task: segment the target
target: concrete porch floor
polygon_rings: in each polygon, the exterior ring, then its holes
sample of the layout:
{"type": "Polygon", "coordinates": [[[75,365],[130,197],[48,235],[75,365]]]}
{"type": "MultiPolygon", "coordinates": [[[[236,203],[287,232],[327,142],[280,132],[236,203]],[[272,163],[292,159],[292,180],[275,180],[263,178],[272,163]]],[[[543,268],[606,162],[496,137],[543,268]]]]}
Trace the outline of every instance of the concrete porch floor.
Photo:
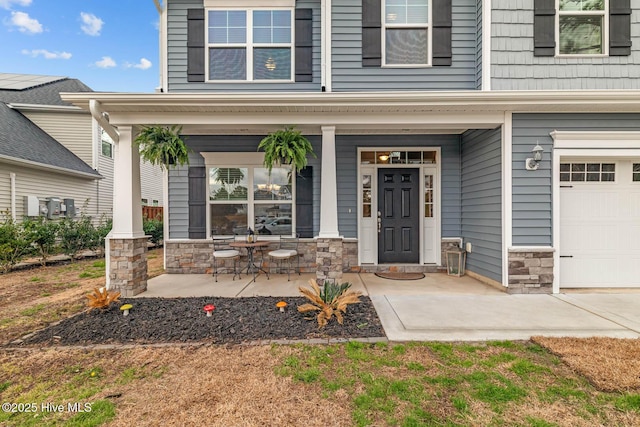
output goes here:
{"type": "MultiPolygon", "coordinates": [[[[301,286],[309,287],[308,280],[316,278],[315,274],[308,273],[299,275],[292,274],[289,282],[286,274],[271,274],[269,279],[263,274],[258,275],[255,282],[251,282],[254,277],[244,275],[239,279],[233,280],[231,274],[221,274],[216,283],[211,274],[165,274],[148,280],[147,291],[137,297],[199,297],[204,296],[227,297],[276,296],[287,297],[300,296],[298,289],[301,286]]],[[[458,277],[449,276],[443,273],[427,273],[423,279],[415,280],[395,280],[383,279],[372,273],[344,273],[342,282],[352,282],[352,289],[368,296],[383,295],[419,295],[434,294],[499,295],[503,292],[468,276],[458,277]]]]}

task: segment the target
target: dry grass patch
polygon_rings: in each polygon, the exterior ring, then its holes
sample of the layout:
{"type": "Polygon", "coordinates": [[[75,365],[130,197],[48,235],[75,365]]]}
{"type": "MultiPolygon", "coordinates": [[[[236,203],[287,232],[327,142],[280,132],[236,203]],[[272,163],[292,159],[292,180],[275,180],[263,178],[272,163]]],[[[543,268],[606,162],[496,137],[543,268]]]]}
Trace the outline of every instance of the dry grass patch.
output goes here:
{"type": "Polygon", "coordinates": [[[574,370],[589,379],[592,384],[600,390],[607,391],[640,391],[640,339],[619,339],[599,337],[595,338],[560,338],[534,337],[533,341],[546,348],[553,353],[557,355],[574,370]]]}

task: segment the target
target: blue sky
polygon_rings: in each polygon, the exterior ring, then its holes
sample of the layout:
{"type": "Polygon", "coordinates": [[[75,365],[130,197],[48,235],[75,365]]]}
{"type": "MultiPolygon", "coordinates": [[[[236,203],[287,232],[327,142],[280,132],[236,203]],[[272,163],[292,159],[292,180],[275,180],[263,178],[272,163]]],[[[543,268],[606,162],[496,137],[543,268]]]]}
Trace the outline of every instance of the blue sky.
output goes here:
{"type": "Polygon", "coordinates": [[[0,0],[0,72],[62,76],[79,79],[96,91],[123,92],[153,92],[159,84],[158,57],[158,29],[159,15],[152,0],[0,0]]]}

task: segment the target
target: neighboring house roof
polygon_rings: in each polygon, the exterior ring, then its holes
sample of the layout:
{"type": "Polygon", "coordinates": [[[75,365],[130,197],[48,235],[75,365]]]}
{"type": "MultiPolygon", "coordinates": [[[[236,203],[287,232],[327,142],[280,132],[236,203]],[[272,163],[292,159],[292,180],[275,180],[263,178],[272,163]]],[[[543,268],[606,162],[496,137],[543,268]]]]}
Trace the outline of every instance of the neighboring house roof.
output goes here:
{"type": "Polygon", "coordinates": [[[0,73],[0,160],[28,163],[38,166],[47,166],[68,173],[83,175],[94,178],[101,178],[101,175],[68,149],[31,121],[15,108],[11,108],[11,104],[45,105],[58,106],[69,106],[69,103],[62,101],[59,92],[85,92],[92,90],[78,80],[63,78],[51,78],[43,83],[39,80],[31,81],[34,85],[28,86],[27,78],[32,76],[25,76],[21,85],[19,80],[15,78],[7,80],[6,76],[24,76],[15,74],[9,75],[0,73]],[[15,87],[21,87],[21,89],[5,89],[10,86],[15,87]]]}

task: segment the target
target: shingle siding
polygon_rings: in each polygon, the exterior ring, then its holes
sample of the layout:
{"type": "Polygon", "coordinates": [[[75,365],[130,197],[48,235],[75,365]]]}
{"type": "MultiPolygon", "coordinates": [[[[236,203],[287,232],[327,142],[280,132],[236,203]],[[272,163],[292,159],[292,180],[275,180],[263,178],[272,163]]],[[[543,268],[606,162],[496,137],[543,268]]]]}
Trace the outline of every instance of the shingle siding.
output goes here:
{"type": "Polygon", "coordinates": [[[622,56],[582,58],[535,57],[533,53],[533,0],[493,0],[492,9],[491,84],[493,90],[577,90],[600,89],[640,89],[640,11],[636,4],[631,16],[631,34],[632,44],[630,56],[622,56]]]}
{"type": "Polygon", "coordinates": [[[461,230],[464,241],[473,244],[473,251],[467,255],[467,269],[474,272],[498,281],[502,280],[502,157],[501,128],[493,130],[483,130],[469,131],[462,135],[461,150],[461,213],[461,230]]]}
{"type": "Polygon", "coordinates": [[[640,131],[640,114],[513,114],[512,171],[513,246],[551,246],[553,241],[552,224],[552,170],[551,159],[553,147],[550,134],[553,130],[570,131],[640,131]],[[543,159],[537,171],[526,171],[524,165],[526,158],[531,157],[531,150],[538,143],[544,148],[543,159]]]}

